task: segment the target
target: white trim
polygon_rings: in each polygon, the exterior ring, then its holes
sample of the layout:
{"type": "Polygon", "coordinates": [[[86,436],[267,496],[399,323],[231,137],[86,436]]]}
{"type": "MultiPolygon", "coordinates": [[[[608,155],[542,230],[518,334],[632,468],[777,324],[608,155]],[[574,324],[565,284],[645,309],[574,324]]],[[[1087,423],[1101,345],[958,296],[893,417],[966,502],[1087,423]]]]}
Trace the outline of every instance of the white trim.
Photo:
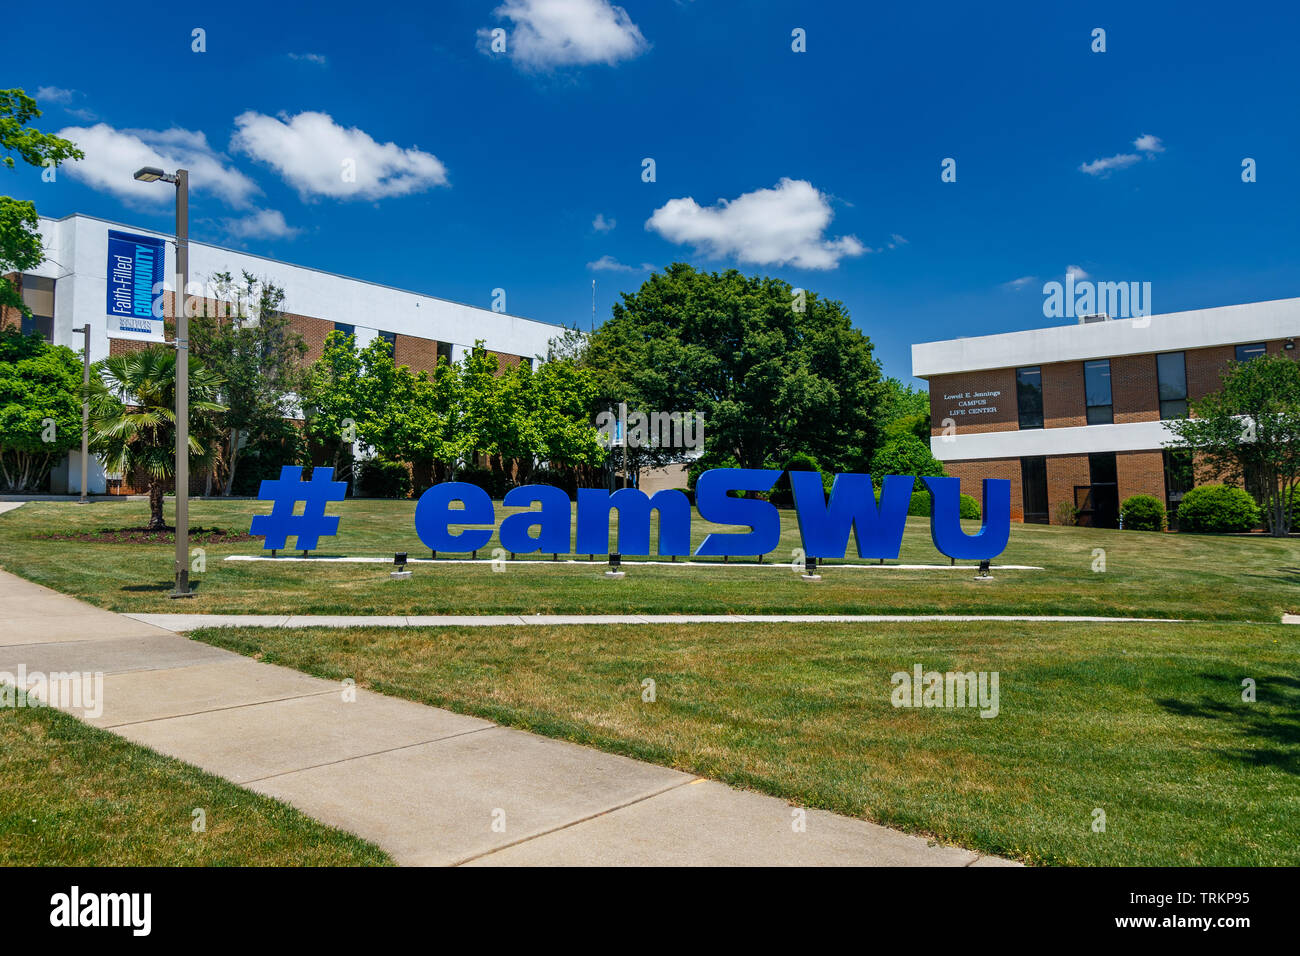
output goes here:
{"type": "Polygon", "coordinates": [[[1300,337],[1300,297],[1169,314],[1083,324],[1063,325],[1045,328],[912,345],[912,372],[918,378],[982,370],[1000,369],[1130,355],[1135,355],[1300,337]]]}
{"type": "Polygon", "coordinates": [[[1150,450],[1161,450],[1173,437],[1164,421],[1145,422],[957,434],[946,440],[944,436],[932,436],[931,441],[932,454],[941,461],[955,461],[1035,456],[1080,455],[1096,452],[1116,452],[1150,450]]]}

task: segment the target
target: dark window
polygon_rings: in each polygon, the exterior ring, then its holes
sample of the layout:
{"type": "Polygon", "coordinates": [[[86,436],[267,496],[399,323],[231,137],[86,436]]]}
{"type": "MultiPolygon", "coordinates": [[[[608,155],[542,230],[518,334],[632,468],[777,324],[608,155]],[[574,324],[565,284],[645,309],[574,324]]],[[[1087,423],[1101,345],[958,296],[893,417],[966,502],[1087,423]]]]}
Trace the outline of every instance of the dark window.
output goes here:
{"type": "Polygon", "coordinates": [[[1024,367],[1016,370],[1017,396],[1020,429],[1043,428],[1043,405],[1040,367],[1024,367]]]}
{"type": "Polygon", "coordinates": [[[1193,456],[1190,450],[1182,449],[1164,449],[1163,454],[1164,477],[1166,500],[1166,509],[1172,526],[1176,519],[1176,513],[1184,493],[1192,489],[1194,485],[1193,456]]]}
{"type": "Polygon", "coordinates": [[[1028,523],[1049,523],[1048,500],[1046,468],[1046,458],[1041,456],[1021,458],[1023,509],[1024,521],[1028,523]]]}
{"type": "Polygon", "coordinates": [[[55,280],[52,278],[28,274],[24,274],[19,277],[22,301],[32,315],[22,317],[21,330],[22,334],[38,333],[48,342],[52,341],[53,333],[54,300],[55,280]]]}
{"type": "Polygon", "coordinates": [[[355,325],[336,322],[334,324],[334,331],[340,332],[346,335],[355,336],[355,325]]]}
{"type": "Polygon", "coordinates": [[[1086,410],[1086,424],[1113,424],[1112,396],[1109,360],[1096,360],[1084,363],[1086,410]]]}
{"type": "Polygon", "coordinates": [[[389,344],[390,348],[390,355],[395,355],[396,345],[396,333],[391,332],[379,331],[377,336],[389,344]]]}
{"type": "Polygon", "coordinates": [[[1185,356],[1182,352],[1157,354],[1158,390],[1161,420],[1187,418],[1187,396],[1185,356]]]}
{"type": "Polygon", "coordinates": [[[441,363],[444,359],[449,365],[452,361],[452,353],[453,345],[449,342],[437,342],[437,348],[438,362],[441,363]]]}
{"type": "Polygon", "coordinates": [[[1265,343],[1255,343],[1253,344],[1237,345],[1235,349],[1235,357],[1238,362],[1246,362],[1265,354],[1266,350],[1265,343]]]}

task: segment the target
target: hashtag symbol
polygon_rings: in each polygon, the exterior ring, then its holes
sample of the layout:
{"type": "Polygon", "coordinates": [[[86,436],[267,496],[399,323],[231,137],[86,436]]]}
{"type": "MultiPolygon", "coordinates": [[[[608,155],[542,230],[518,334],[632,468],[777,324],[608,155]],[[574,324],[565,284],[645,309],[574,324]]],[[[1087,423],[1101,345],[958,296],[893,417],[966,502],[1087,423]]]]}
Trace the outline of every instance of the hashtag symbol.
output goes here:
{"type": "Polygon", "coordinates": [[[337,535],[339,516],[325,516],[324,511],[327,502],[344,500],[346,493],[347,483],[333,481],[333,468],[314,468],[311,481],[301,481],[301,466],[282,466],[280,478],[263,480],[260,485],[258,499],[273,501],[271,513],[254,516],[250,527],[251,535],[265,535],[264,549],[285,549],[287,536],[296,536],[298,548],[305,551],[317,549],[319,537],[337,535]],[[294,510],[300,500],[304,505],[302,514],[295,514],[294,510]]]}

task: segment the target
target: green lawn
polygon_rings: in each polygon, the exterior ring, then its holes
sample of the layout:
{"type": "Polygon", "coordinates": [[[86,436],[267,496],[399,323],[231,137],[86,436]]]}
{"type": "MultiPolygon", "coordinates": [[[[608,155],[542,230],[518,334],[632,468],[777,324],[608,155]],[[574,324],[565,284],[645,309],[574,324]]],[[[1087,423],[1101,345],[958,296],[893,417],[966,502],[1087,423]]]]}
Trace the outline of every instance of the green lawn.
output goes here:
{"type": "Polygon", "coordinates": [[[0,866],[167,866],[192,865],[273,866],[391,865],[388,855],[372,844],[315,821],[287,805],[252,792],[45,707],[0,708],[0,866]],[[193,832],[194,809],[204,810],[206,832],[193,832]]]}
{"type": "Polygon", "coordinates": [[[1037,863],[1151,865],[1300,865],[1300,628],[1245,624],[1055,624],[697,625],[386,629],[219,629],[198,633],[198,639],[335,680],[348,677],[383,693],[444,707],[779,795],[799,804],[855,815],[978,850],[1037,863]],[[998,671],[1001,712],[988,720],[975,710],[894,709],[889,675],[918,663],[927,670],[998,671]],[[1241,681],[1248,676],[1257,682],[1258,702],[1242,702],[1241,681]],[[656,701],[642,701],[642,681],[656,682],[656,701]],[[1107,814],[1104,834],[1091,830],[1097,807],[1107,814]]]}
{"type": "MultiPolygon", "coordinates": [[[[991,583],[976,583],[970,570],[861,570],[826,568],[823,581],[809,584],[788,569],[757,568],[751,558],[725,568],[633,567],[622,581],[603,579],[603,566],[510,564],[502,574],[486,565],[415,565],[413,578],[395,583],[384,565],[222,561],[229,554],[260,554],[260,542],[206,545],[206,572],[195,575],[199,596],[180,604],[165,597],[172,584],[170,544],[142,545],[49,540],[37,534],[144,525],[148,503],[112,501],[82,506],[64,502],[32,502],[0,516],[0,567],[111,610],[141,612],[424,614],[556,613],[926,613],[1032,613],[1275,621],[1299,605],[1300,539],[1161,534],[1013,524],[1010,545],[999,562],[1042,566],[1044,571],[1001,571],[991,583]],[[1105,552],[1105,572],[1094,572],[1097,548],[1105,552]]],[[[342,517],[339,536],[322,540],[321,554],[390,556],[396,550],[427,557],[413,529],[414,502],[351,500],[329,506],[342,517]]],[[[266,502],[193,500],[191,524],[246,532],[253,514],[270,510],[266,502]]],[[[928,519],[909,519],[900,563],[945,564],[929,540],[928,519]]],[[[800,545],[793,512],[783,512],[782,556],[800,545]]],[[[692,527],[696,543],[712,528],[697,518],[692,527]]],[[[489,557],[495,539],[479,556],[489,557]]]]}

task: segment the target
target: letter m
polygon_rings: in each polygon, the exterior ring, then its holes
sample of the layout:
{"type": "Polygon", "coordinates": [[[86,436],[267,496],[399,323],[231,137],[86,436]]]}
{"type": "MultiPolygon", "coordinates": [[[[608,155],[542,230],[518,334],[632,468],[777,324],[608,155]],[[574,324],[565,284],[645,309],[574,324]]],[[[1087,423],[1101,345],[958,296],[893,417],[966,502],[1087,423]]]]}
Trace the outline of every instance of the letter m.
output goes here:
{"type": "Polygon", "coordinates": [[[688,555],[690,551],[690,531],[691,509],[689,501],[682,492],[670,489],[661,490],[651,498],[637,488],[623,488],[611,494],[601,489],[579,489],[577,502],[578,520],[575,553],[604,554],[609,552],[610,511],[618,510],[617,550],[620,554],[650,555],[650,511],[657,510],[659,518],[658,555],[688,555]]]}

